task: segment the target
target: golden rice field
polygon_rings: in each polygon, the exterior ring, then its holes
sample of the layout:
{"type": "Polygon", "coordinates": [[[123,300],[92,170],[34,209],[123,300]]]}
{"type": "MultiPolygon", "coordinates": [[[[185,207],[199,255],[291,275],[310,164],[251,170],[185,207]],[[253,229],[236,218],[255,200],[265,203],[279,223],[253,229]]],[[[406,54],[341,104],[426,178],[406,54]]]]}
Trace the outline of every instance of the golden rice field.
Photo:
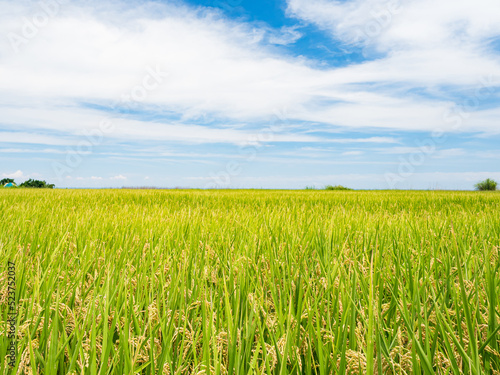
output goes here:
{"type": "Polygon", "coordinates": [[[2,374],[448,374],[500,374],[500,193],[452,192],[218,191],[146,190],[0,190],[1,319],[0,364],[2,374]],[[9,368],[8,314],[14,300],[9,301],[9,274],[15,273],[16,338],[14,364],[9,368]]]}

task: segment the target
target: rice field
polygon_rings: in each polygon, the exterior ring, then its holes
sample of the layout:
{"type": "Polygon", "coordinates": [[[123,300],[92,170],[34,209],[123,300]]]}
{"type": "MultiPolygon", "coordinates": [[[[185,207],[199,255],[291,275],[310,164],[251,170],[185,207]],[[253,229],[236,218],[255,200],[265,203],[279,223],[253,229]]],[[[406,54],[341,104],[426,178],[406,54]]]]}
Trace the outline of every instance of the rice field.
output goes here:
{"type": "Polygon", "coordinates": [[[190,191],[172,190],[54,190],[4,189],[0,191],[1,320],[0,363],[2,374],[465,374],[500,374],[500,193],[467,192],[190,191]],[[16,345],[15,363],[9,368],[7,324],[10,303],[8,286],[9,262],[15,263],[16,345]]]}

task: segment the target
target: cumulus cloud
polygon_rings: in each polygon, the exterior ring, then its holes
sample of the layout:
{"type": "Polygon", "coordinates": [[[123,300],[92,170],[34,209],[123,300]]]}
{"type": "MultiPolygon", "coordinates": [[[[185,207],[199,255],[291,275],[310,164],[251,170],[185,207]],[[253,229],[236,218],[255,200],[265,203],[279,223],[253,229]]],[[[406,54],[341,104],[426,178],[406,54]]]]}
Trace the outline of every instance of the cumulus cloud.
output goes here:
{"type": "Polygon", "coordinates": [[[25,177],[24,173],[20,170],[15,171],[17,172],[9,173],[4,173],[3,172],[2,177],[7,178],[16,179],[20,179],[25,178],[25,177]]]}
{"type": "Polygon", "coordinates": [[[113,180],[127,180],[127,177],[124,176],[120,174],[121,175],[114,176],[109,179],[113,180]]]}

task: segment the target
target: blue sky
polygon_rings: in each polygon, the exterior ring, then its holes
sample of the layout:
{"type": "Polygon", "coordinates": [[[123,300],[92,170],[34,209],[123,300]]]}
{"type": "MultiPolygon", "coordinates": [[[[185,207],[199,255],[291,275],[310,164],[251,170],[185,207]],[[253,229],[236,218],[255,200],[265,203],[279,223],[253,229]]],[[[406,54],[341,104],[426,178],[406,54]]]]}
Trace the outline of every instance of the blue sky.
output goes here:
{"type": "Polygon", "coordinates": [[[496,0],[352,0],[210,0],[160,1],[104,0],[72,1],[66,0],[0,1],[0,177],[14,177],[18,183],[30,178],[44,179],[61,187],[111,187],[134,186],[221,188],[299,188],[337,184],[366,189],[472,189],[475,182],[488,177],[500,179],[500,3],[496,0]]]}

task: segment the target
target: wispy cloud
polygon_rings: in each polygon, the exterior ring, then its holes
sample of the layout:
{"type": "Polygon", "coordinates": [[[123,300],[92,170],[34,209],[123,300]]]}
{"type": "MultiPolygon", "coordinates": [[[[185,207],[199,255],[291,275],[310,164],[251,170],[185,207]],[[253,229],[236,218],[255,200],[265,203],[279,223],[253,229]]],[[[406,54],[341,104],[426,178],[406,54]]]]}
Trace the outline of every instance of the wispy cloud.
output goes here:
{"type": "Polygon", "coordinates": [[[364,152],[362,151],[346,151],[348,152],[343,152],[342,155],[345,156],[359,156],[364,154],[364,152]]]}

